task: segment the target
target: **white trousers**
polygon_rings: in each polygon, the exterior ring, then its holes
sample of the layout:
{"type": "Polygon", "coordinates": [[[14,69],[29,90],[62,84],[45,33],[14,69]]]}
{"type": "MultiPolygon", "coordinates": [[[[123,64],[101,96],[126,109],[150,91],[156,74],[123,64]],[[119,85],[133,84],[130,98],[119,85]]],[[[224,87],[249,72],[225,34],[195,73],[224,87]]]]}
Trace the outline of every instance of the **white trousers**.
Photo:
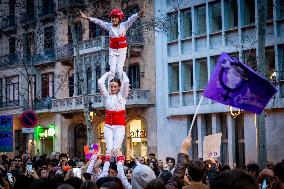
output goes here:
{"type": "Polygon", "coordinates": [[[115,49],[109,49],[109,59],[110,71],[111,73],[109,77],[109,81],[114,78],[117,73],[117,75],[118,79],[122,79],[123,68],[125,60],[126,60],[127,48],[126,46],[125,48],[115,49]]]}
{"type": "Polygon", "coordinates": [[[104,128],[104,134],[106,145],[106,154],[110,154],[112,150],[121,150],[121,147],[124,139],[125,133],[125,126],[118,125],[114,126],[113,126],[106,124],[104,128]]]}

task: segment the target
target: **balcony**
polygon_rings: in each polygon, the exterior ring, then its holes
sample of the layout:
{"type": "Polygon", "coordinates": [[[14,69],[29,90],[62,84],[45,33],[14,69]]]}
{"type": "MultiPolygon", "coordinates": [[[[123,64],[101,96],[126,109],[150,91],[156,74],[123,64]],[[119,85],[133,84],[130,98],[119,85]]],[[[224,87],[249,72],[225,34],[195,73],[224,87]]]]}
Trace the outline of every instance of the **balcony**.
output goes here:
{"type": "Polygon", "coordinates": [[[33,65],[40,65],[48,63],[52,63],[56,60],[55,59],[54,49],[47,49],[42,52],[38,52],[40,53],[34,55],[33,58],[33,65]]]}
{"type": "Polygon", "coordinates": [[[0,69],[2,69],[10,66],[14,66],[18,64],[19,64],[19,58],[17,54],[11,54],[9,55],[1,56],[0,59],[0,69]]]}
{"type": "Polygon", "coordinates": [[[20,19],[20,25],[30,26],[31,25],[36,23],[37,21],[36,17],[34,13],[35,12],[32,12],[28,13],[23,13],[23,14],[20,19]]]}
{"type": "MultiPolygon", "coordinates": [[[[58,99],[52,100],[52,107],[51,111],[54,112],[59,112],[78,111],[83,110],[83,101],[82,96],[77,96],[75,97],[70,97],[62,99],[58,99]]],[[[127,105],[128,107],[143,106],[147,106],[151,104],[150,101],[150,91],[148,90],[141,90],[137,89],[135,90],[131,90],[129,96],[128,95],[127,105]]],[[[99,108],[103,109],[104,107],[103,100],[100,95],[101,94],[96,94],[92,95],[88,95],[88,97],[93,103],[93,107],[95,108],[99,108]]]]}
{"type": "Polygon", "coordinates": [[[3,19],[2,27],[2,31],[5,32],[11,32],[11,31],[15,32],[16,28],[16,25],[15,16],[8,16],[8,17],[3,19]]]}
{"type": "MultiPolygon", "coordinates": [[[[108,50],[108,48],[109,38],[105,36],[101,36],[93,39],[82,41],[79,44],[79,53],[82,54],[86,54],[96,52],[102,50],[108,50]]],[[[74,49],[72,44],[67,44],[57,48],[56,53],[56,59],[59,60],[69,59],[74,57],[75,55],[74,49]]]]}
{"type": "Polygon", "coordinates": [[[64,11],[68,8],[72,8],[70,9],[77,8],[82,8],[84,6],[83,1],[84,0],[58,0],[58,11],[64,11]],[[66,4],[67,1],[67,6],[66,4]]]}
{"type": "Polygon", "coordinates": [[[10,100],[6,100],[8,101],[0,101],[0,109],[16,107],[20,106],[19,105],[19,100],[12,100],[14,101],[10,100]]]}
{"type": "Polygon", "coordinates": [[[53,98],[49,97],[45,97],[47,98],[37,99],[35,99],[34,102],[34,110],[38,110],[51,109],[51,99],[53,98]]]}

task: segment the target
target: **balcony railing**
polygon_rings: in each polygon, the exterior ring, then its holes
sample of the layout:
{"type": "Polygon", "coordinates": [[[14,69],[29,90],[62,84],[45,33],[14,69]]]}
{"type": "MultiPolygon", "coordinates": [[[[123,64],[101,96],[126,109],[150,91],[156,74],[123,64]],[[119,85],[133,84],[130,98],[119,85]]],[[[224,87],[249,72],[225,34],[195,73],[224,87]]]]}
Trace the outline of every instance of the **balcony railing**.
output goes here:
{"type": "Polygon", "coordinates": [[[15,16],[7,16],[9,17],[2,19],[4,20],[2,24],[3,31],[5,31],[10,30],[15,28],[16,26],[15,16]]]}
{"type": "Polygon", "coordinates": [[[48,50],[44,50],[44,52],[40,52],[40,53],[34,55],[33,58],[33,63],[34,65],[38,65],[46,63],[53,62],[55,61],[55,56],[54,49],[46,49],[48,50]]]}
{"type": "Polygon", "coordinates": [[[12,54],[8,55],[2,56],[0,58],[0,68],[3,68],[9,66],[15,65],[19,63],[19,58],[17,54],[12,54]]]}
{"type": "Polygon", "coordinates": [[[20,22],[21,25],[27,24],[31,24],[36,23],[37,20],[35,15],[34,12],[30,12],[32,13],[24,13],[21,15],[20,22]]]}
{"type": "Polygon", "coordinates": [[[51,107],[51,99],[53,98],[49,97],[46,97],[48,98],[39,99],[35,99],[34,102],[34,109],[37,110],[50,109],[51,107]]]}
{"type": "Polygon", "coordinates": [[[67,8],[74,7],[74,8],[77,7],[81,7],[85,4],[83,4],[83,0],[58,0],[58,10],[63,10],[67,8]]]}
{"type": "MultiPolygon", "coordinates": [[[[51,111],[54,112],[63,112],[72,111],[83,110],[83,100],[82,96],[77,96],[75,97],[70,97],[62,99],[58,99],[52,100],[52,107],[51,111]]],[[[130,106],[134,106],[139,105],[137,106],[145,105],[149,105],[150,103],[149,94],[150,96],[150,91],[148,90],[141,90],[137,89],[135,90],[131,90],[127,101],[127,105],[130,106]]],[[[104,107],[103,100],[100,95],[101,94],[96,94],[92,95],[88,95],[88,99],[92,101],[93,103],[93,107],[96,108],[102,108],[104,107]]]]}
{"type": "Polygon", "coordinates": [[[19,106],[19,100],[13,100],[15,101],[8,100],[6,101],[4,101],[0,102],[0,108],[4,108],[13,107],[19,106]]]}
{"type": "Polygon", "coordinates": [[[40,20],[51,19],[55,19],[55,13],[56,15],[55,9],[55,5],[53,2],[52,4],[40,7],[40,11],[39,14],[40,20]]]}
{"type": "MultiPolygon", "coordinates": [[[[107,50],[108,48],[109,38],[105,36],[101,36],[93,39],[82,41],[79,44],[79,53],[82,54],[90,53],[101,50],[107,50]]],[[[74,49],[72,44],[67,44],[57,48],[56,53],[56,59],[59,60],[72,58],[75,54],[74,53],[74,49]]]]}

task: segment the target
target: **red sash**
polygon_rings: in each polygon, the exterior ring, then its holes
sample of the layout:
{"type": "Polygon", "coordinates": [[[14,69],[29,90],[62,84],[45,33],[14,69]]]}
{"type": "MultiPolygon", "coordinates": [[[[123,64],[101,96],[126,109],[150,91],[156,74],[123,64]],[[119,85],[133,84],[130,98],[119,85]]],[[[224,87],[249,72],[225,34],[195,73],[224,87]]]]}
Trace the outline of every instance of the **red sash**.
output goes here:
{"type": "Polygon", "coordinates": [[[126,37],[124,36],[125,37],[111,38],[110,39],[110,48],[115,49],[123,48],[127,47],[126,37]]]}
{"type": "Polygon", "coordinates": [[[124,110],[118,111],[114,111],[106,110],[105,124],[114,125],[121,125],[125,126],[126,124],[125,120],[126,118],[126,111],[124,110]]]}

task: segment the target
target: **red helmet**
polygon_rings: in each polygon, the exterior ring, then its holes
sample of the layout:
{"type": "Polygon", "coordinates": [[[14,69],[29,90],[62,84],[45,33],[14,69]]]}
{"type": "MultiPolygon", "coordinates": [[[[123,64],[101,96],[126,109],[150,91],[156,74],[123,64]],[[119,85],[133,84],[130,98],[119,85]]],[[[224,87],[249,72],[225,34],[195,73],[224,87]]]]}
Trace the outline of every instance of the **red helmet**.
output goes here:
{"type": "Polygon", "coordinates": [[[125,17],[124,13],[119,9],[114,9],[110,12],[109,16],[111,16],[109,17],[116,16],[121,20],[123,20],[125,17]]]}

